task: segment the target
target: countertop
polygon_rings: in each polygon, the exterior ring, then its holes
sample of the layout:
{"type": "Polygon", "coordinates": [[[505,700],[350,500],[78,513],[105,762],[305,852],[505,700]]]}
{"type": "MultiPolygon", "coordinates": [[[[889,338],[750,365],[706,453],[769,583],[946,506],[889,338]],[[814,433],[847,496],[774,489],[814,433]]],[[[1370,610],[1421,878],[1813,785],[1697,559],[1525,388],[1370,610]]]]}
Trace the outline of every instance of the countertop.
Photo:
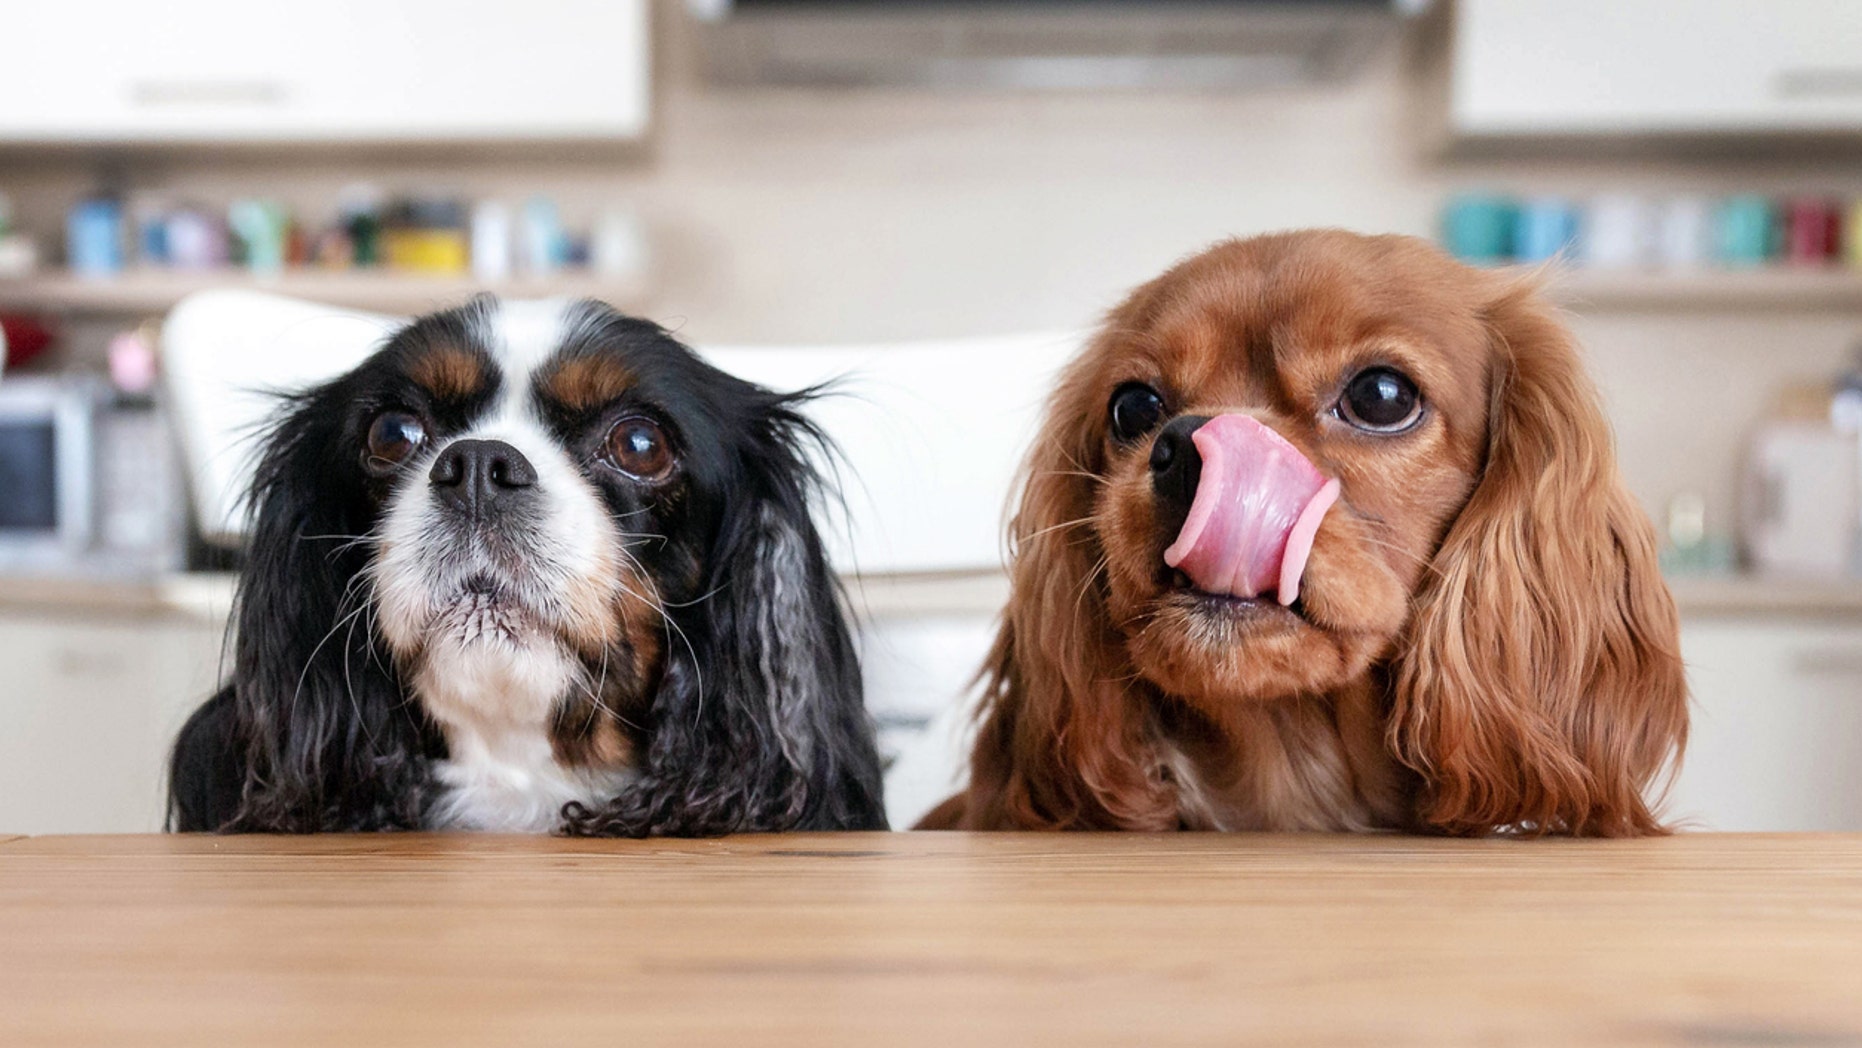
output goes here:
{"type": "Polygon", "coordinates": [[[452,835],[273,838],[146,836],[0,839],[0,988],[8,1045],[395,1044],[861,1045],[1376,1044],[1848,1045],[1862,1043],[1862,836],[1687,835],[1647,841],[1468,841],[1374,836],[896,834],[763,836],[642,842],[452,835]]]}
{"type": "MultiPolygon", "coordinates": [[[[98,613],[176,614],[220,621],[230,608],[234,587],[233,575],[200,573],[135,580],[41,578],[0,575],[0,609],[37,609],[77,614],[98,613]]],[[[1862,579],[1819,580],[1741,575],[1670,578],[1668,582],[1683,616],[1762,615],[1862,620],[1862,579]]],[[[1009,594],[1006,576],[998,571],[852,576],[844,578],[852,605],[860,614],[880,617],[913,614],[994,615],[1009,594]]]]}

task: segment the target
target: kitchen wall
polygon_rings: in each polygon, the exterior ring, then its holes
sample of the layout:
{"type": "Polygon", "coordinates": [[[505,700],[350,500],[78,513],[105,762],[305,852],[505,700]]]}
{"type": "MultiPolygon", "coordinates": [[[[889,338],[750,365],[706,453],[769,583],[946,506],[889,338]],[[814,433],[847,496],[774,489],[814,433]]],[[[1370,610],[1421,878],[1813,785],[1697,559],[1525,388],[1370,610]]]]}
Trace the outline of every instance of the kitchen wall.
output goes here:
{"type": "MultiPolygon", "coordinates": [[[[1862,166],[1854,158],[1769,151],[1755,158],[1641,159],[1572,153],[1458,161],[1433,157],[1417,131],[1420,92],[1405,49],[1386,48],[1357,79],[1342,85],[1239,94],[1017,94],[705,89],[690,72],[684,41],[670,32],[657,143],[647,157],[459,160],[227,152],[137,160],[129,184],[211,202],[262,191],[317,217],[331,209],[337,188],[354,180],[518,198],[540,191],[556,196],[572,219],[618,202],[634,208],[655,234],[655,315],[698,342],[798,342],[884,340],[1086,326],[1128,286],[1223,236],[1312,224],[1428,235],[1443,195],[1470,186],[1566,193],[1814,189],[1862,195],[1862,166]]],[[[1580,328],[1615,411],[1631,483],[1653,513],[1680,489],[1705,492],[1714,521],[1729,526],[1742,438],[1782,382],[1823,379],[1845,359],[1862,326],[1850,312],[1581,311],[1580,328]]],[[[0,182],[15,198],[27,226],[54,243],[63,209],[97,177],[92,162],[72,156],[0,163],[0,182]]]]}

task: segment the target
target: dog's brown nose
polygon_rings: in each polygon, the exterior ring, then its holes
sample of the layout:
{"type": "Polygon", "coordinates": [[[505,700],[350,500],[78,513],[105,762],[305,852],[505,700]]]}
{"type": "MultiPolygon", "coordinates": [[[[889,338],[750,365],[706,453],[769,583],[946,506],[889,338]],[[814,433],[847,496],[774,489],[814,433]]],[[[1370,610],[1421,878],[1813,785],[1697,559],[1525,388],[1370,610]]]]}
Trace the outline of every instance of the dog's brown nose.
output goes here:
{"type": "Polygon", "coordinates": [[[467,439],[454,442],[440,453],[429,472],[430,482],[439,500],[473,516],[485,514],[500,502],[535,486],[538,478],[534,467],[520,451],[508,443],[496,440],[467,439]]]}
{"type": "Polygon", "coordinates": [[[1154,492],[1163,507],[1173,511],[1176,524],[1180,524],[1194,497],[1201,473],[1201,456],[1192,440],[1194,432],[1210,420],[1207,416],[1185,416],[1174,419],[1160,431],[1153,444],[1149,461],[1154,492]]]}

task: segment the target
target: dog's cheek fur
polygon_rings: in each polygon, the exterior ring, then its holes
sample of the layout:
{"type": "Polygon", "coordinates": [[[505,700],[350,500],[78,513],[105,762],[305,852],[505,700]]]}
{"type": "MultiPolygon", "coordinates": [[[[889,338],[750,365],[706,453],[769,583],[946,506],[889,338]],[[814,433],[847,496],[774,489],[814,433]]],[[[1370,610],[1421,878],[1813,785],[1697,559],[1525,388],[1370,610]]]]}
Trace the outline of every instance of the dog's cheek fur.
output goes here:
{"type": "Polygon", "coordinates": [[[1527,282],[1503,288],[1485,308],[1499,360],[1485,475],[1449,531],[1417,595],[1415,621],[1398,660],[1389,740],[1397,753],[1428,780],[1420,819],[1441,832],[1640,836],[1664,831],[1648,798],[1649,787],[1682,751],[1687,735],[1687,697],[1674,604],[1658,572],[1654,529],[1623,485],[1616,467],[1608,423],[1570,335],[1527,282]]]}
{"type": "Polygon", "coordinates": [[[234,668],[226,687],[191,717],[177,740],[170,769],[171,827],[181,831],[300,832],[417,828],[428,797],[428,763],[444,749],[437,729],[406,699],[385,651],[379,651],[361,600],[368,552],[353,537],[366,534],[374,522],[366,492],[331,481],[353,471],[339,423],[356,394],[348,377],[287,400],[285,416],[262,450],[250,496],[255,509],[249,561],[237,596],[234,668]]]}
{"type": "MultiPolygon", "coordinates": [[[[428,548],[433,539],[429,521],[428,496],[422,484],[404,482],[396,486],[388,500],[379,526],[380,536],[374,557],[366,572],[377,610],[376,627],[391,649],[408,659],[417,655],[436,611],[433,602],[433,580],[425,571],[438,552],[428,548]]],[[[423,476],[431,461],[424,459],[410,468],[410,476],[423,476]]]]}
{"type": "Polygon", "coordinates": [[[824,439],[794,408],[795,401],[718,376],[745,400],[747,439],[727,471],[717,532],[703,558],[694,598],[670,609],[659,683],[638,719],[647,726],[639,781],[604,806],[571,805],[566,826],[571,833],[608,836],[693,835],[780,829],[884,829],[879,763],[865,712],[858,663],[833,576],[810,515],[810,500],[819,482],[801,454],[806,442],[824,439]]]}
{"type": "Polygon", "coordinates": [[[1152,745],[1146,685],[1133,674],[1103,588],[1112,567],[1097,536],[1094,513],[1106,509],[1096,484],[1079,474],[1103,469],[1103,436],[1089,424],[1105,394],[1088,359],[1071,366],[1055,393],[1024,467],[1020,501],[1010,527],[1013,556],[1010,566],[1012,595],[983,671],[984,696],[967,794],[940,807],[920,824],[926,827],[980,829],[1174,829],[1178,825],[1177,802],[1152,745]]]}

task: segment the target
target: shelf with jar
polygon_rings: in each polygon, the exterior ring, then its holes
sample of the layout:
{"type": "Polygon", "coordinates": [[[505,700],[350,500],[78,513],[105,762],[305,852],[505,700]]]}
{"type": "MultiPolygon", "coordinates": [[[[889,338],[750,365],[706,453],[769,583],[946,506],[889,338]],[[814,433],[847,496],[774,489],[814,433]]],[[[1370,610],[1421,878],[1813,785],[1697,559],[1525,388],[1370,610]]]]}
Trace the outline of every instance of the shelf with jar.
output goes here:
{"type": "Polygon", "coordinates": [[[536,196],[515,210],[498,201],[414,196],[394,198],[366,186],[345,189],[332,222],[302,221],[281,205],[254,197],[235,201],[223,210],[188,204],[177,205],[146,196],[99,194],[81,201],[67,214],[62,267],[42,266],[37,243],[6,228],[4,200],[0,198],[0,249],[0,291],[0,308],[27,313],[126,315],[162,312],[196,291],[232,287],[260,290],[350,308],[389,313],[421,313],[485,291],[508,297],[594,297],[622,309],[642,309],[647,295],[645,237],[636,218],[624,208],[606,209],[586,232],[571,231],[558,218],[554,203],[536,196]]]}
{"type": "Polygon", "coordinates": [[[1716,198],[1690,194],[1667,196],[1609,193],[1583,198],[1464,191],[1448,198],[1441,211],[1441,243],[1455,256],[1476,265],[1549,265],[1548,287],[1561,302],[1579,311],[1862,310],[1862,203],[1833,194],[1802,194],[1778,198],[1747,192],[1716,198]]]}
{"type": "Polygon", "coordinates": [[[379,270],[330,271],[307,268],[260,274],[236,269],[193,271],[167,270],[133,270],[107,277],[80,276],[63,271],[0,279],[0,309],[29,313],[123,315],[162,313],[194,292],[229,287],[256,290],[357,310],[411,315],[454,304],[479,291],[511,298],[563,297],[599,299],[625,311],[645,308],[649,290],[644,278],[605,276],[582,270],[565,270],[553,274],[488,281],[469,275],[440,275],[379,270]]]}

